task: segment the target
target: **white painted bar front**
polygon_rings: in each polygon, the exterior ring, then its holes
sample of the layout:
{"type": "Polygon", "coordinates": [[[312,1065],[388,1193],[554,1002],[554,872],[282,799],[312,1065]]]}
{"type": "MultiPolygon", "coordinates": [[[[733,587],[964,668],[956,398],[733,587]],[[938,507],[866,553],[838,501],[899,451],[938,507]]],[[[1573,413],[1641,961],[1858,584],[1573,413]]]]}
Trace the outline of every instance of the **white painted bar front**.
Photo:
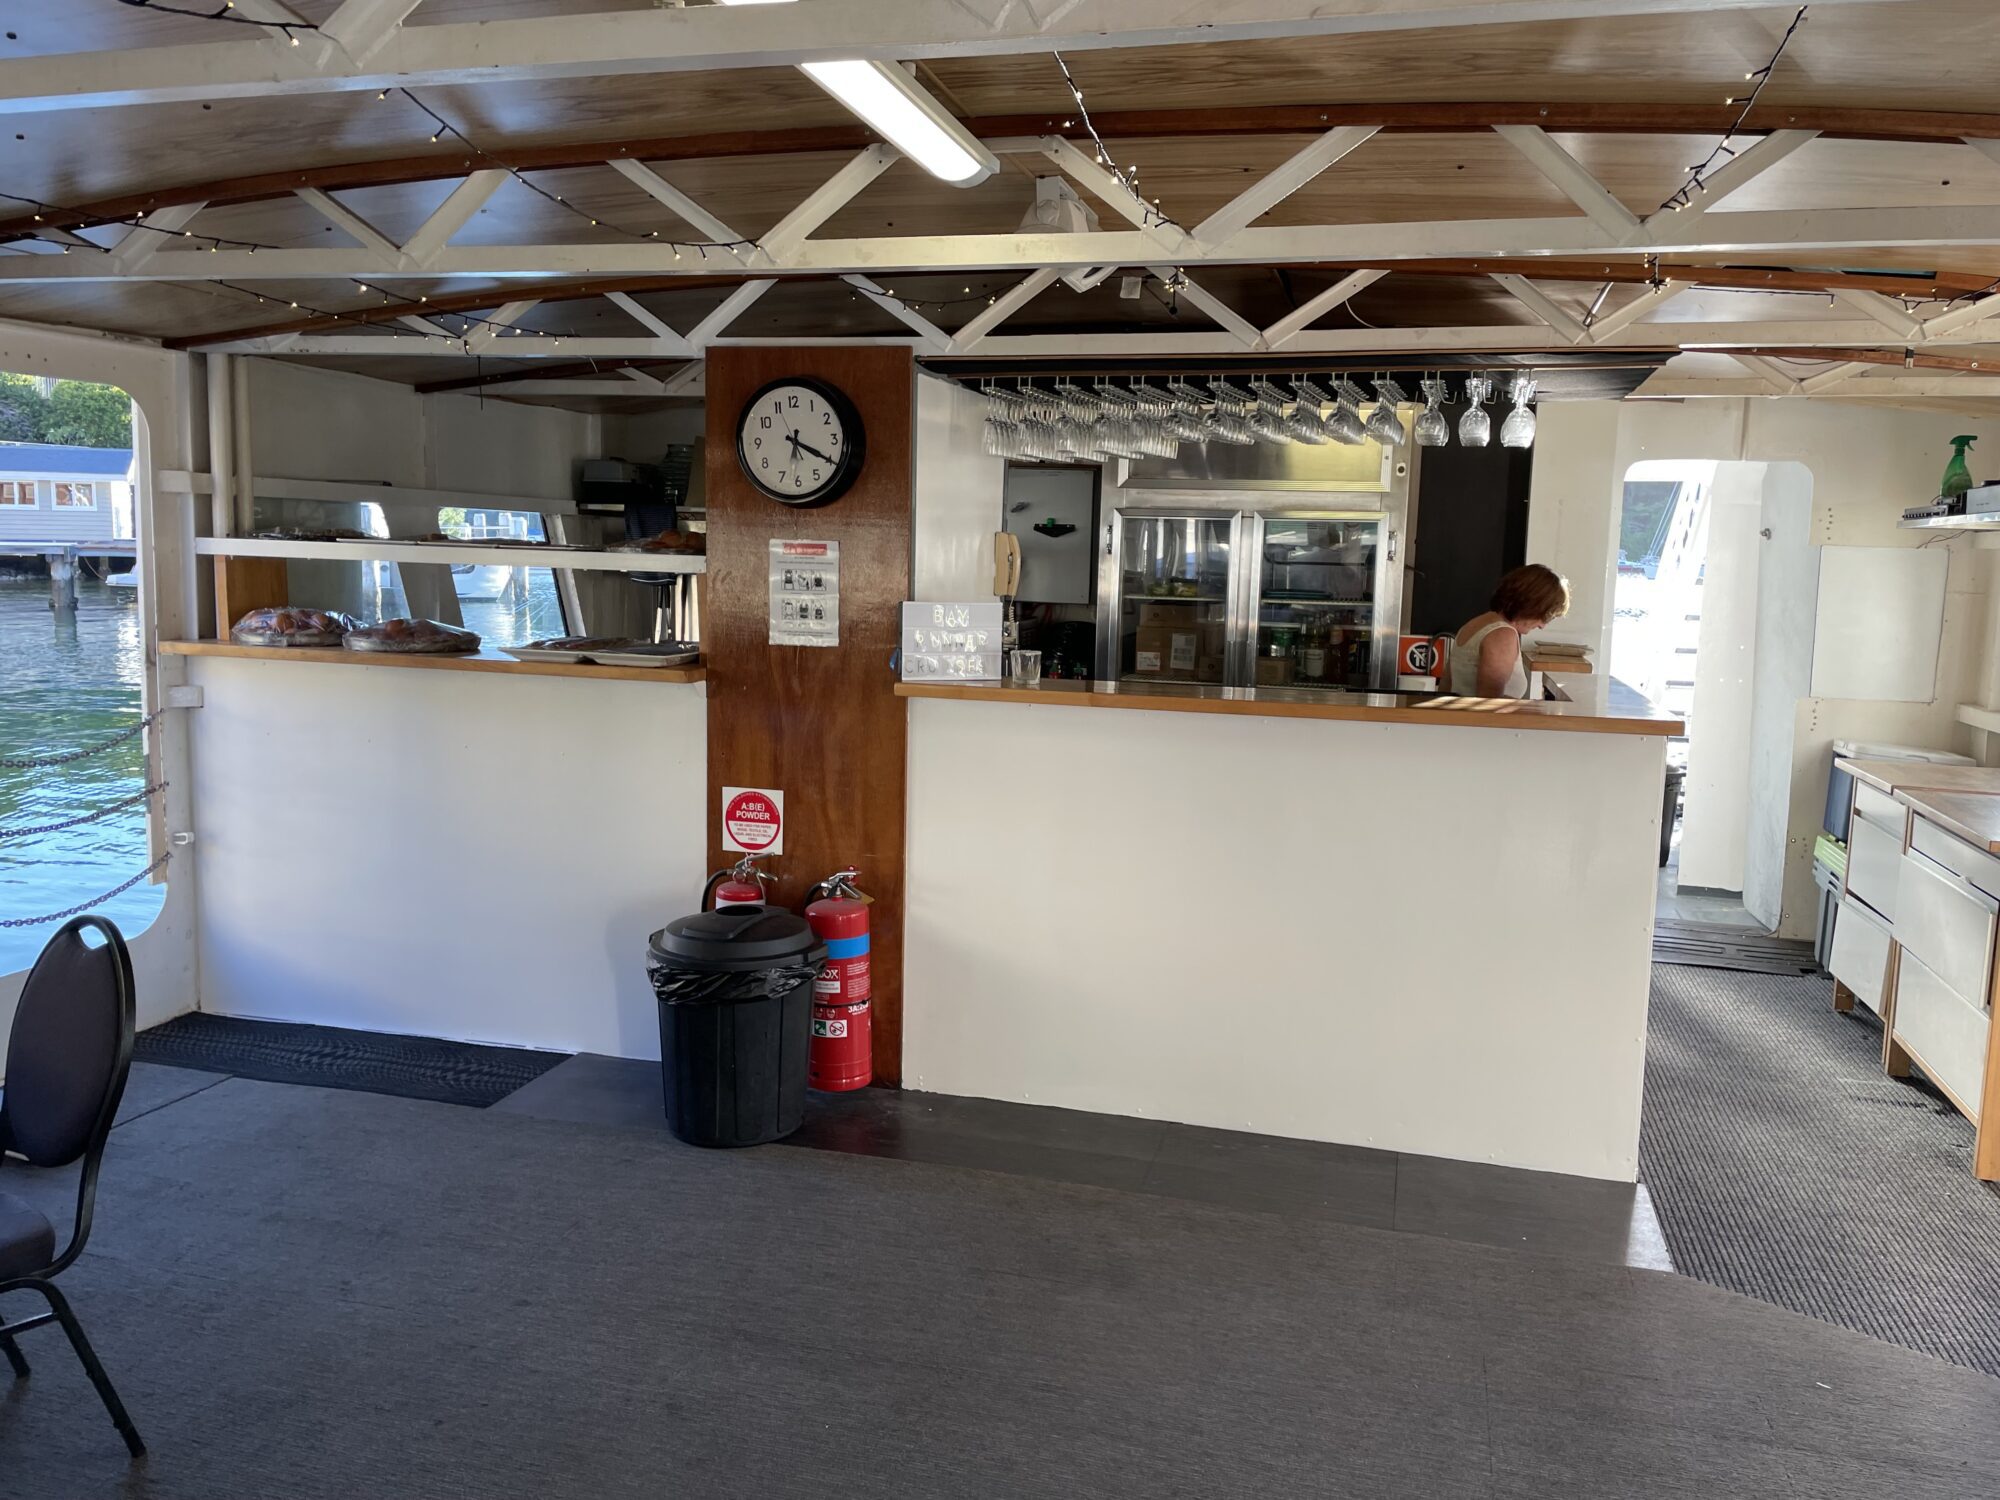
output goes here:
{"type": "Polygon", "coordinates": [[[922,700],[910,702],[905,1058],[906,1086],[1630,1181],[1636,1176],[1665,738],[922,700]]]}
{"type": "Polygon", "coordinates": [[[705,871],[706,703],[703,686],[194,657],[188,671],[206,697],[194,728],[201,1009],[222,1014],[640,1058],[658,1057],[657,1010],[644,969],[648,933],[697,907],[705,871]]]}

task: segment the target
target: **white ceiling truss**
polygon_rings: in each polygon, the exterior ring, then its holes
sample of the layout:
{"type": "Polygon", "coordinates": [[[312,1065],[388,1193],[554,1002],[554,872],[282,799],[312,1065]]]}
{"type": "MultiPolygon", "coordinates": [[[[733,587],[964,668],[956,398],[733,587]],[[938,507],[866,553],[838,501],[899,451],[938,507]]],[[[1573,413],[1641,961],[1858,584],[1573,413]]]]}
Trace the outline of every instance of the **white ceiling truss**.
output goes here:
{"type": "MultiPolygon", "coordinates": [[[[904,60],[1211,43],[1615,17],[1769,9],[1769,0],[1017,0],[803,0],[776,26],[763,6],[692,6],[410,26],[400,24],[420,0],[345,0],[319,28],[291,47],[282,35],[0,60],[0,113],[522,80],[786,66],[842,58],[904,60]]],[[[1859,4],[1919,4],[1922,0],[1814,0],[1820,9],[1859,4]]]]}
{"type": "MultiPolygon", "coordinates": [[[[334,357],[488,355],[522,358],[684,361],[679,369],[510,385],[508,393],[684,394],[699,389],[701,351],[718,342],[800,342],[731,338],[731,327],[782,278],[840,283],[900,323],[895,335],[823,342],[897,342],[932,356],[1101,358],[1521,354],[1566,350],[1734,350],[1738,374],[1707,379],[1657,372],[1644,394],[1876,395],[1950,386],[1955,394],[1983,393],[1988,376],[1877,365],[1838,351],[1942,349],[2000,341],[2000,297],[1915,307],[1876,291],[1839,286],[1825,310],[1754,294],[1721,311],[1671,280],[1606,307],[1609,294],[1534,274],[1543,258],[1782,255],[1796,264],[1838,265],[1843,251],[2000,246],[2000,204],[1732,209],[1727,200],[1817,137],[1811,128],[1739,136],[1740,148],[1683,207],[1635,212],[1546,129],[1521,123],[1491,128],[1577,210],[1561,216],[1378,223],[1260,224],[1266,214],[1373,141],[1381,126],[1347,123],[1326,130],[1189,230],[1137,196],[1108,166],[1059,135],[987,140],[988,150],[1061,175],[1110,214],[1116,227],[972,234],[816,237],[900,158],[887,144],[859,150],[753,243],[640,160],[604,163],[711,243],[695,254],[664,240],[461,246],[453,240],[508,179],[504,169],[471,171],[406,238],[390,237],[330,193],[303,187],[295,195],[353,242],[348,246],[258,249],[209,242],[192,224],[206,205],[192,200],[155,210],[115,240],[47,228],[0,260],[0,285],[69,282],[365,283],[393,296],[397,283],[466,277],[507,281],[514,299],[453,332],[450,313],[380,308],[394,322],[206,341],[216,351],[334,357]],[[1319,327],[1398,265],[1432,260],[1518,261],[1491,276],[1529,320],[1488,326],[1319,327]],[[719,275],[743,278],[718,307],[684,331],[626,293],[607,294],[636,331],[590,337],[520,331],[539,283],[618,277],[712,281],[719,275]],[[1010,336],[1005,324],[1064,280],[1079,288],[1142,267],[1212,327],[1010,336]],[[1327,262],[1365,264],[1265,327],[1229,303],[1205,267],[1308,267],[1327,262]],[[1021,279],[953,330],[890,292],[883,278],[943,272],[1018,273],[1021,279]],[[1757,350],[1829,350],[1825,367],[1799,374],[1757,350]]],[[[1772,0],[805,0],[777,14],[758,5],[693,5],[481,22],[404,25],[423,0],[342,0],[318,27],[180,45],[0,60],[0,114],[450,84],[783,66],[838,57],[903,61],[1655,15],[1766,10],[1772,0]]],[[[284,0],[235,0],[244,15],[279,23],[302,18],[284,0]]],[[[1974,139],[1965,147],[2000,163],[2000,139],[1974,139]]],[[[1922,3],[1918,0],[1816,0],[1817,7],[1922,3]]]]}
{"type": "MultiPolygon", "coordinates": [[[[484,327],[457,345],[443,345],[425,329],[279,333],[209,342],[216,351],[338,357],[488,353],[557,359],[687,359],[729,336],[736,319],[784,275],[833,276],[904,324],[904,333],[860,341],[905,343],[924,354],[991,357],[1310,356],[1525,354],[1561,349],[1954,347],[1999,338],[2000,297],[1948,306],[1926,318],[1884,294],[1842,287],[1826,312],[1795,318],[1800,301],[1747,294],[1741,308],[1696,306],[1688,318],[1679,282],[1639,288],[1607,312],[1532,274],[1544,256],[1723,253],[1751,249],[1813,255],[1856,247],[2000,243],[2000,207],[1712,210],[1813,137],[1811,130],[1776,131],[1734,157],[1692,209],[1639,218],[1554,139],[1536,127],[1499,127],[1499,133],[1580,208],[1574,217],[1360,225],[1259,226],[1255,220],[1373,139],[1375,128],[1343,125],[1325,132],[1189,232],[1134,196],[1105,167],[1060,137],[989,140],[996,153],[1042,159],[1131,226],[1111,231],[814,239],[814,232],[863,193],[897,159],[892,147],[876,145],[854,154],[754,244],[650,168],[630,160],[606,163],[716,244],[697,257],[658,243],[453,248],[450,239],[498,184],[491,170],[468,175],[409,239],[397,244],[326,194],[307,189],[298,194],[356,241],[351,249],[163,250],[130,268],[116,256],[47,255],[0,260],[0,281],[336,277],[379,283],[456,274],[512,277],[529,294],[536,278],[628,274],[711,278],[731,270],[749,278],[717,309],[685,332],[623,293],[611,299],[638,327],[632,336],[534,334],[484,327]],[[1411,328],[1315,327],[1391,270],[1357,270],[1264,328],[1202,284],[1202,266],[1517,258],[1522,270],[1491,277],[1531,315],[1526,323],[1411,328]],[[1143,266],[1214,327],[1121,333],[1005,334],[1003,325],[1068,271],[1143,266]],[[879,278],[892,273],[1011,270],[1027,274],[954,331],[890,294],[879,278]]],[[[1744,367],[1758,393],[1809,394],[1818,388],[1769,364],[1744,367]]],[[[640,382],[623,376],[614,388],[630,395],[640,382]]],[[[516,321],[504,307],[491,322],[516,321]]]]}

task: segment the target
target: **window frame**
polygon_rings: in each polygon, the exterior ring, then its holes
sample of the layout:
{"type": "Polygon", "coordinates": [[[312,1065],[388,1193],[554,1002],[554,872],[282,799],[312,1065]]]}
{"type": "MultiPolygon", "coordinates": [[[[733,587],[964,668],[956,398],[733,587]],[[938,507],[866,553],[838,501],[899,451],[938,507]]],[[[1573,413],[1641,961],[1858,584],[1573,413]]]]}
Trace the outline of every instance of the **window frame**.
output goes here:
{"type": "Polygon", "coordinates": [[[0,493],[12,488],[16,498],[0,500],[0,507],[9,510],[23,509],[40,510],[39,484],[31,479],[15,479],[11,480],[0,480],[0,493]]]}
{"type": "Polygon", "coordinates": [[[52,510],[71,511],[96,511],[99,507],[94,481],[89,480],[67,479],[50,480],[51,491],[50,496],[52,510]],[[61,497],[66,490],[71,498],[66,500],[61,497]]]}

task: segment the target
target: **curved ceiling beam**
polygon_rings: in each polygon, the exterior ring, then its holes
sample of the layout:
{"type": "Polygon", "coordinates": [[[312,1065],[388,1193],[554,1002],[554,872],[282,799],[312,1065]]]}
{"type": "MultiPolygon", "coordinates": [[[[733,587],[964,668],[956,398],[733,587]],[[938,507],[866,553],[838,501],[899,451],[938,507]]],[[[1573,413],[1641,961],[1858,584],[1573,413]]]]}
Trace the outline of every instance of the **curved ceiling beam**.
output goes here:
{"type": "MultiPolygon", "coordinates": [[[[614,160],[664,162],[823,153],[850,153],[874,143],[875,137],[859,125],[759,130],[494,149],[483,157],[450,150],[189,183],[62,206],[64,213],[45,215],[43,227],[73,229],[140,217],[162,208],[196,200],[219,206],[283,197],[306,188],[327,192],[461,177],[500,161],[520,172],[586,168],[614,160]]],[[[1201,110],[1104,111],[1092,117],[1105,139],[1318,135],[1335,126],[1376,125],[1395,133],[1464,133],[1500,126],[1533,125],[1547,132],[1675,135],[1719,134],[1733,126],[1735,110],[1720,106],[1676,104],[1547,104],[1502,102],[1293,105],[1201,110]]],[[[1788,129],[1816,130],[1824,138],[1932,143],[2000,138],[2000,113],[1803,106],[1771,106],[1754,112],[1742,134],[1788,129]]],[[[1072,119],[1056,114],[968,117],[964,126],[982,139],[1058,135],[1084,141],[1072,119]]],[[[30,214],[0,220],[0,236],[19,236],[36,227],[30,214]]]]}

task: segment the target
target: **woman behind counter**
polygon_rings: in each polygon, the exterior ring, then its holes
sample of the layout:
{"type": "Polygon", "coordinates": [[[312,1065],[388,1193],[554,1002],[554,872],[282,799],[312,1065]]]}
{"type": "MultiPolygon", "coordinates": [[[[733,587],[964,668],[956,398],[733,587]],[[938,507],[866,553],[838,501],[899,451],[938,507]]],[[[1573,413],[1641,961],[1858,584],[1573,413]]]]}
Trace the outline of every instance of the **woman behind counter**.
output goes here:
{"type": "Polygon", "coordinates": [[[1527,564],[1503,575],[1489,602],[1489,609],[1464,625],[1454,638],[1448,661],[1448,690],[1457,696],[1525,698],[1529,679],[1523,660],[1522,637],[1568,612],[1569,591],[1566,579],[1541,564],[1527,564]]]}

